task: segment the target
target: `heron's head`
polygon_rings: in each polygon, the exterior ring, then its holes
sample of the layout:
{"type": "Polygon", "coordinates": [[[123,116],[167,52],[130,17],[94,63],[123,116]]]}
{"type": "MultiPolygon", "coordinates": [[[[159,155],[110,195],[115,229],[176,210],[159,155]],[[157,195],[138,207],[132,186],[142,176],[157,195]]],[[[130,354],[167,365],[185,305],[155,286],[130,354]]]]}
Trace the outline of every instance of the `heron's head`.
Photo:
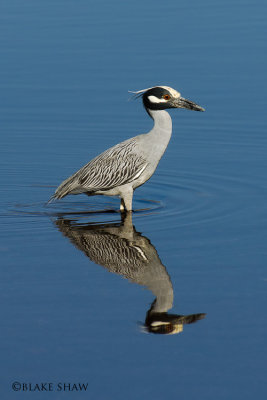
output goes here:
{"type": "Polygon", "coordinates": [[[182,97],[180,93],[174,89],[166,86],[157,86],[150,88],[138,91],[139,92],[134,92],[138,97],[142,96],[144,105],[146,109],[151,110],[163,110],[171,108],[184,108],[196,111],[206,111],[202,107],[193,102],[182,97]]]}

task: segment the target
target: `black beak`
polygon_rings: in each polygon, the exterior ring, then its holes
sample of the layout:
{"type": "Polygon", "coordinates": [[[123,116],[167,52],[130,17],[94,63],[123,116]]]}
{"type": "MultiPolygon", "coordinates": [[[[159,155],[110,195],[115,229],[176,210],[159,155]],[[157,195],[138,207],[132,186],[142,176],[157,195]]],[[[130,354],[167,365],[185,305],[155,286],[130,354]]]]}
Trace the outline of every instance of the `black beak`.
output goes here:
{"type": "Polygon", "coordinates": [[[173,103],[173,107],[178,108],[184,108],[196,111],[205,111],[205,109],[193,102],[184,98],[180,97],[180,98],[174,100],[173,103]]]}

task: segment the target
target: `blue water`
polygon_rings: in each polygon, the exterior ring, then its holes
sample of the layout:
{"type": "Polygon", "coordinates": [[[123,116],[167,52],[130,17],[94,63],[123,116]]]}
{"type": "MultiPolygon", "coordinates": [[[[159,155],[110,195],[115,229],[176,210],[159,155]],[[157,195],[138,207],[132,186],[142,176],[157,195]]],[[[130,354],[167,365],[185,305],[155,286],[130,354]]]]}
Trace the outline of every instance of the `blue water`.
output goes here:
{"type": "Polygon", "coordinates": [[[266,67],[267,3],[261,0],[189,1],[119,1],[27,0],[3,0],[0,6],[0,31],[1,205],[1,239],[0,243],[1,265],[0,295],[1,313],[1,371],[0,392],[3,399],[36,398],[161,399],[165,397],[184,399],[263,399],[266,395],[266,312],[267,210],[266,67]],[[168,85],[180,91],[182,95],[206,108],[206,113],[196,113],[185,110],[171,110],[173,121],[173,138],[153,178],[135,192],[133,222],[121,220],[117,198],[76,196],[45,206],[59,183],[103,150],[127,138],[149,130],[152,124],[139,101],[129,101],[128,90],[137,90],[159,84],[168,85]],[[87,391],[56,390],[57,383],[88,383],[87,391]],[[29,386],[51,382],[53,391],[29,391],[29,386]],[[11,388],[14,381],[28,386],[18,393],[11,388]],[[164,319],[165,327],[154,322],[164,319]],[[162,310],[155,314],[155,306],[162,310]]]}

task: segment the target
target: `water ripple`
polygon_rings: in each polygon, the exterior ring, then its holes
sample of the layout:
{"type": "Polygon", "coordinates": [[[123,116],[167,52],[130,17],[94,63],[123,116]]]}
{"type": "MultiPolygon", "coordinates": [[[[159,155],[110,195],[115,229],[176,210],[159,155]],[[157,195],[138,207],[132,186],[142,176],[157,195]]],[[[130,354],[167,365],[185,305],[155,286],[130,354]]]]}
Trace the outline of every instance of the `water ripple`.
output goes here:
{"type": "MultiPolygon", "coordinates": [[[[257,195],[264,188],[253,182],[227,176],[221,176],[214,174],[204,174],[200,172],[182,171],[178,173],[174,170],[161,171],[145,187],[145,198],[136,191],[134,197],[134,218],[146,217],[148,227],[157,224],[157,229],[167,229],[196,224],[204,224],[212,221],[225,219],[237,214],[253,203],[253,195],[257,195]]],[[[119,199],[105,196],[90,197],[80,196],[75,197],[71,196],[65,199],[48,204],[40,202],[25,204],[15,204],[11,206],[5,216],[44,217],[72,216],[74,220],[85,220],[94,223],[112,222],[120,220],[119,199]]]]}
{"type": "MultiPolygon", "coordinates": [[[[253,204],[253,196],[255,196],[261,191],[266,189],[255,183],[232,177],[188,172],[177,173],[176,171],[168,171],[168,173],[162,171],[153,181],[149,186],[149,196],[154,199],[161,199],[160,206],[157,210],[154,210],[158,215],[154,222],[161,225],[161,229],[194,224],[207,223],[211,221],[220,220],[236,215],[246,208],[253,204]]],[[[137,204],[141,207],[143,201],[137,198],[137,204]]]]}

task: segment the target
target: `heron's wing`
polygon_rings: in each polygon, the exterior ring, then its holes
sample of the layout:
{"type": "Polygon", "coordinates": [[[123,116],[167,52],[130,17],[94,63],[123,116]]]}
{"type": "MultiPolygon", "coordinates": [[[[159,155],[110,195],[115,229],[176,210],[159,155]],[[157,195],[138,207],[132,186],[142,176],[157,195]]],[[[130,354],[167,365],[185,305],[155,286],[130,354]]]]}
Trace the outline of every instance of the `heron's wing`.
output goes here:
{"type": "Polygon", "coordinates": [[[50,200],[60,199],[69,194],[77,194],[87,192],[105,191],[121,185],[129,183],[138,178],[145,169],[148,164],[144,158],[140,153],[140,148],[137,142],[136,138],[132,138],[107,150],[92,160],[73,175],[61,183],[50,200]]]}
{"type": "Polygon", "coordinates": [[[82,168],[75,174],[79,185],[92,191],[101,190],[108,190],[114,187],[129,183],[138,178],[147,166],[147,162],[142,156],[137,154],[137,144],[135,140],[131,139],[115,146],[107,150],[95,158],[82,168]]]}

